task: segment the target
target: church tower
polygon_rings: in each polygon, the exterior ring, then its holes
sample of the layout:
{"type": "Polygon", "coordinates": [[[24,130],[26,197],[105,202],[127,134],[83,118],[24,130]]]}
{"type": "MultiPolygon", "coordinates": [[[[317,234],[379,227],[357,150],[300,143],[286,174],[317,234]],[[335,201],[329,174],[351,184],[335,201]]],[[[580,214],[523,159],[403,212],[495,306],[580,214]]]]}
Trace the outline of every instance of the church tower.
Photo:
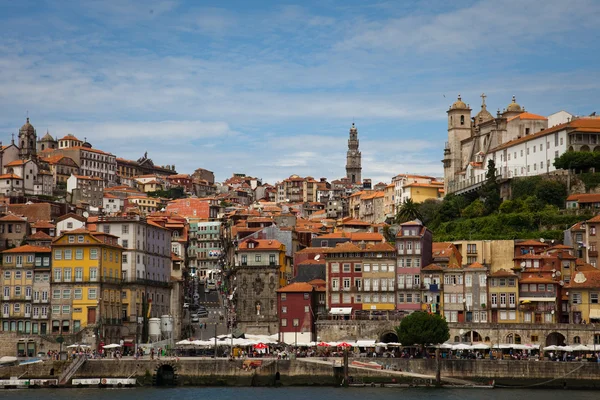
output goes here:
{"type": "Polygon", "coordinates": [[[21,159],[26,159],[35,158],[37,151],[36,152],[37,141],[36,132],[34,128],[30,123],[28,116],[26,122],[20,129],[19,132],[19,155],[21,159]]]}
{"type": "Polygon", "coordinates": [[[444,179],[445,193],[449,193],[448,188],[456,179],[457,173],[461,171],[466,163],[468,154],[463,154],[461,143],[464,140],[471,137],[472,133],[471,108],[463,102],[459,93],[457,100],[452,104],[447,112],[448,116],[448,141],[445,146],[443,163],[444,167],[444,179]]]}
{"type": "Polygon", "coordinates": [[[351,183],[360,183],[362,179],[361,178],[361,153],[359,150],[359,141],[357,137],[358,133],[354,123],[353,122],[349,132],[346,170],[347,176],[351,183]]]}

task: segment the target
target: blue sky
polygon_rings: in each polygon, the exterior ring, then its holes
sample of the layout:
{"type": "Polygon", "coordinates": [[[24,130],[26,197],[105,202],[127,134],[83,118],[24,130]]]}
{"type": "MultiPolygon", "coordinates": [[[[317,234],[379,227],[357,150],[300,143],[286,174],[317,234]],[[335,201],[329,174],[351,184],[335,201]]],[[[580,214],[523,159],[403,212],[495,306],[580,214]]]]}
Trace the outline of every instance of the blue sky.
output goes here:
{"type": "Polygon", "coordinates": [[[55,137],[72,133],[97,147],[125,158],[137,159],[146,151],[157,164],[175,164],[179,172],[190,172],[199,167],[214,170],[219,181],[238,171],[273,182],[293,174],[333,179],[344,176],[346,141],[352,120],[357,124],[363,160],[363,177],[385,182],[398,173],[442,174],[443,147],[447,137],[445,112],[459,92],[477,113],[484,91],[490,111],[508,106],[513,94],[528,111],[546,115],[562,109],[578,115],[600,110],[600,2],[595,0],[495,1],[329,1],[308,2],[135,0],[72,1],[1,1],[0,6],[0,138],[5,144],[24,122],[27,111],[40,136],[48,129],[55,137]]]}

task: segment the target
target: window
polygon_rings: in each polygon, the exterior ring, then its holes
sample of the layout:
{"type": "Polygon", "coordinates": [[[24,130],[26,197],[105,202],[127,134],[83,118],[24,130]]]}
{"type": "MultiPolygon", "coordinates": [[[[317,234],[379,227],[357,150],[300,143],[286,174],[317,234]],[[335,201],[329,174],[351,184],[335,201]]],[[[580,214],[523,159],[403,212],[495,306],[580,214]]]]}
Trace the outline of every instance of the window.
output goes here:
{"type": "Polygon", "coordinates": [[[4,279],[9,280],[11,276],[11,272],[9,271],[5,271],[4,274],[4,279]]]}
{"type": "Polygon", "coordinates": [[[467,287],[471,287],[472,285],[472,278],[471,274],[466,274],[465,277],[465,286],[467,287]]]}
{"type": "Polygon", "coordinates": [[[370,264],[363,264],[363,269],[364,271],[362,272],[369,272],[371,271],[370,266],[370,264]]]}
{"type": "Polygon", "coordinates": [[[582,302],[581,297],[581,293],[572,293],[572,304],[581,304],[582,302]]]}
{"type": "Polygon", "coordinates": [[[62,308],[62,313],[65,314],[70,314],[70,306],[68,305],[63,305],[62,308]]]}
{"type": "Polygon", "coordinates": [[[16,280],[20,280],[22,277],[22,271],[15,271],[15,276],[14,276],[16,280]]]}
{"type": "Polygon", "coordinates": [[[74,289],[74,299],[79,300],[83,299],[82,298],[82,289],[80,288],[76,288],[78,289],[74,289]]]}
{"type": "Polygon", "coordinates": [[[54,255],[54,259],[57,260],[61,260],[62,258],[62,250],[55,250],[54,255]]]}
{"type": "Polygon", "coordinates": [[[343,286],[344,290],[349,290],[351,286],[350,279],[351,278],[344,278],[343,281],[343,286]]]}
{"type": "Polygon", "coordinates": [[[61,297],[61,290],[59,289],[53,289],[53,294],[52,298],[53,300],[60,299],[61,297]]]}
{"type": "Polygon", "coordinates": [[[97,268],[95,267],[93,267],[89,269],[90,281],[97,281],[97,268]]]}
{"type": "Polygon", "coordinates": [[[351,265],[348,263],[344,263],[343,266],[343,271],[344,273],[348,273],[351,272],[351,265]]]}
{"type": "Polygon", "coordinates": [[[501,293],[500,296],[500,306],[502,307],[506,307],[506,293],[501,293]]]}
{"type": "Polygon", "coordinates": [[[298,327],[299,325],[299,319],[293,319],[293,325],[294,327],[298,327]]]}
{"type": "Polygon", "coordinates": [[[69,289],[63,289],[62,294],[62,298],[65,299],[70,299],[71,297],[71,290],[69,289]]]}
{"type": "Polygon", "coordinates": [[[496,307],[497,305],[497,295],[498,294],[495,293],[491,294],[491,301],[492,307],[496,307]]]}
{"type": "Polygon", "coordinates": [[[124,240],[126,239],[122,240],[122,247],[127,248],[128,248],[128,240],[124,240]]]}
{"type": "Polygon", "coordinates": [[[281,326],[283,327],[287,327],[287,319],[282,319],[281,322],[281,326]]]}
{"type": "Polygon", "coordinates": [[[404,295],[403,293],[399,293],[398,296],[398,303],[404,303],[404,295]]]}
{"type": "Polygon", "coordinates": [[[337,278],[333,278],[332,281],[332,290],[336,291],[339,290],[339,279],[337,278]]]}
{"type": "Polygon", "coordinates": [[[255,262],[261,262],[261,256],[262,255],[259,254],[255,255],[255,262]]]}
{"type": "Polygon", "coordinates": [[[71,275],[72,269],[70,268],[64,268],[64,281],[66,282],[70,282],[71,280],[71,275]]]}
{"type": "Polygon", "coordinates": [[[33,271],[29,270],[27,271],[26,272],[26,279],[28,279],[28,280],[33,278],[33,271]]]}
{"type": "Polygon", "coordinates": [[[339,293],[335,293],[331,294],[331,303],[334,304],[339,304],[340,302],[340,300],[339,293]]]}
{"type": "Polygon", "coordinates": [[[283,314],[287,313],[287,306],[283,306],[282,308],[282,312],[283,314]]]}
{"type": "Polygon", "coordinates": [[[89,288],[91,289],[88,289],[88,298],[89,300],[93,300],[97,298],[97,289],[93,288],[89,288]]]}
{"type": "Polygon", "coordinates": [[[362,270],[362,265],[359,263],[355,263],[354,266],[354,272],[361,272],[362,270]]]}
{"type": "Polygon", "coordinates": [[[98,249],[93,248],[91,249],[90,250],[90,259],[93,260],[97,260],[98,258],[98,249]]]}
{"type": "Polygon", "coordinates": [[[511,307],[515,307],[515,294],[513,293],[509,293],[509,306],[511,307]]]}
{"type": "Polygon", "coordinates": [[[60,282],[61,280],[62,273],[62,269],[58,268],[57,267],[54,271],[54,281],[56,282],[60,282]]]}
{"type": "Polygon", "coordinates": [[[60,305],[53,305],[52,308],[52,314],[56,314],[54,315],[60,314],[60,305]]]}
{"type": "Polygon", "coordinates": [[[339,273],[339,263],[331,263],[331,272],[334,273],[339,273]]]}
{"type": "Polygon", "coordinates": [[[128,234],[129,232],[129,226],[125,224],[123,225],[122,226],[122,234],[128,234]]]}
{"type": "Polygon", "coordinates": [[[83,249],[76,249],[76,252],[75,259],[80,260],[84,259],[83,258],[83,249]]]}
{"type": "Polygon", "coordinates": [[[590,303],[593,304],[598,304],[598,293],[590,293],[590,303]]]}
{"type": "Polygon", "coordinates": [[[69,235],[68,238],[68,243],[73,244],[71,243],[75,243],[75,236],[73,235],[69,235]]]}
{"type": "Polygon", "coordinates": [[[64,251],[64,259],[67,260],[71,260],[72,258],[72,250],[69,249],[64,251]]]}

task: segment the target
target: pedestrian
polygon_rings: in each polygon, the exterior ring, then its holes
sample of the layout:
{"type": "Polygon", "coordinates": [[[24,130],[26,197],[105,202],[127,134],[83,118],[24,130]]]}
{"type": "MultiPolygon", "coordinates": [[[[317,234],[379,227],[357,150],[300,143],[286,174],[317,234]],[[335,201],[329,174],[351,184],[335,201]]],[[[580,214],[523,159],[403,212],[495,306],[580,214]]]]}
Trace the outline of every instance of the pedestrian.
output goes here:
{"type": "Polygon", "coordinates": [[[154,348],[151,348],[151,353],[150,351],[151,359],[152,360],[154,360],[154,355],[155,353],[154,348]]]}

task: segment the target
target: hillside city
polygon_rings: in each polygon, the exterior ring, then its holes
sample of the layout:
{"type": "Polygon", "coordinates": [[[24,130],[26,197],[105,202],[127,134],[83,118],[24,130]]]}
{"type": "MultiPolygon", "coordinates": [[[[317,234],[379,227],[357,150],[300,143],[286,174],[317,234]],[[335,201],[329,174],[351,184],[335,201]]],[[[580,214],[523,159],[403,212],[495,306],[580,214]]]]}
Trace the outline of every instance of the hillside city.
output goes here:
{"type": "Polygon", "coordinates": [[[564,110],[544,117],[525,110],[513,96],[504,109],[490,114],[484,94],[476,114],[460,96],[447,109],[448,142],[439,144],[444,176],[390,173],[389,182],[374,182],[364,176],[358,127],[350,125],[346,153],[345,177],[290,176],[278,182],[266,182],[241,171],[218,183],[210,165],[201,165],[193,172],[176,171],[176,165],[156,165],[146,152],[137,161],[120,158],[71,133],[39,134],[30,118],[0,151],[0,225],[1,275],[0,356],[34,356],[77,343],[96,349],[113,342],[130,352],[142,343],[169,346],[182,339],[206,339],[218,335],[274,335],[279,342],[297,345],[325,340],[370,339],[380,342],[399,342],[394,327],[411,312],[422,311],[443,316],[448,323],[451,343],[558,345],[600,345],[600,272],[598,264],[600,194],[596,194],[596,155],[600,148],[600,117],[572,115],[564,110]]]}

